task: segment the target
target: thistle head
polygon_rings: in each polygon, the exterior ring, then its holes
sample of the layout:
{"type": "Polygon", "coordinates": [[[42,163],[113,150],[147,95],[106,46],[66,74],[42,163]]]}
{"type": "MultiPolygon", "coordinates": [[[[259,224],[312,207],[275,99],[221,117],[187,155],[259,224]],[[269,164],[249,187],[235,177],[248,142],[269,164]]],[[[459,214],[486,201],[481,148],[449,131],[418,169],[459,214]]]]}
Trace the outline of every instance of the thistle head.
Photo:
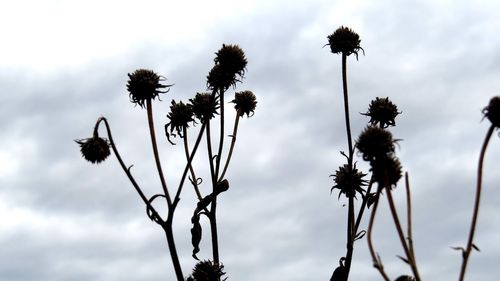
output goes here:
{"type": "Polygon", "coordinates": [[[483,110],[484,117],[488,118],[492,124],[493,125],[498,128],[500,128],[500,96],[496,96],[492,98],[491,98],[487,107],[486,106],[483,110]]]}
{"type": "Polygon", "coordinates": [[[334,189],[340,189],[339,195],[339,199],[343,193],[347,198],[355,197],[357,192],[363,195],[364,191],[363,186],[367,186],[367,181],[362,178],[367,175],[357,170],[356,166],[354,164],[352,169],[346,164],[339,167],[333,176],[335,184],[332,188],[331,191],[334,189]]]}
{"type": "Polygon", "coordinates": [[[389,155],[393,153],[395,149],[394,145],[394,141],[391,133],[384,129],[374,126],[367,126],[358,138],[356,145],[357,148],[361,153],[365,161],[373,161],[377,159],[385,158],[389,155]]]}
{"type": "Polygon", "coordinates": [[[370,117],[370,122],[369,120],[370,125],[375,126],[380,125],[380,127],[385,128],[391,126],[395,126],[395,117],[400,114],[396,105],[390,101],[388,97],[382,98],[377,97],[376,99],[371,101],[370,106],[369,104],[368,112],[362,114],[370,117]]]}
{"type": "Polygon", "coordinates": [[[224,266],[222,265],[216,264],[209,260],[205,260],[197,263],[194,268],[191,275],[187,280],[198,281],[216,281],[220,279],[226,273],[223,272],[224,266]]]}
{"type": "Polygon", "coordinates": [[[401,164],[398,158],[392,155],[387,157],[378,159],[374,161],[370,162],[372,168],[371,169],[374,178],[374,182],[378,183],[379,186],[391,188],[397,185],[397,182],[401,179],[402,175],[402,169],[401,164]]]}
{"type": "Polygon", "coordinates": [[[74,141],[80,145],[80,150],[84,159],[94,164],[98,164],[106,159],[110,154],[109,144],[108,141],[95,135],[93,137],[85,139],[79,140],[74,141]]]}
{"type": "Polygon", "coordinates": [[[346,54],[344,55],[348,56],[354,53],[357,59],[359,50],[365,51],[360,46],[361,39],[360,41],[359,35],[349,28],[348,27],[340,26],[335,32],[328,36],[327,35],[328,43],[325,45],[329,45],[332,53],[338,54],[339,53],[346,54]]]}
{"type": "Polygon", "coordinates": [[[143,69],[139,69],[131,73],[128,74],[129,79],[127,83],[127,88],[131,102],[140,105],[141,107],[145,107],[145,102],[150,99],[153,100],[161,93],[165,93],[169,91],[168,88],[173,85],[164,85],[160,83],[166,79],[160,76],[151,70],[143,69]]]}
{"type": "Polygon", "coordinates": [[[165,125],[165,130],[168,141],[172,143],[170,140],[170,135],[174,136],[179,135],[182,139],[183,135],[183,131],[185,127],[189,127],[189,122],[194,122],[193,115],[192,104],[185,104],[181,101],[177,104],[173,99],[170,107],[170,111],[167,115],[167,118],[171,121],[165,125]]]}
{"type": "Polygon", "coordinates": [[[235,104],[235,106],[234,106],[238,113],[242,118],[245,113],[249,118],[250,114],[254,115],[253,114],[257,104],[257,101],[255,96],[253,92],[246,90],[248,91],[237,92],[235,93],[235,97],[231,102],[235,104]]]}
{"type": "Polygon", "coordinates": [[[214,66],[210,71],[207,77],[207,84],[210,89],[220,89],[225,90],[232,86],[236,85],[244,75],[247,63],[243,50],[237,45],[227,45],[223,44],[222,48],[216,52],[216,56],[214,60],[215,64],[214,66]]]}
{"type": "Polygon", "coordinates": [[[219,107],[216,97],[208,93],[197,93],[194,98],[190,99],[189,101],[191,105],[194,116],[203,123],[204,122],[209,120],[215,116],[219,107]]]}

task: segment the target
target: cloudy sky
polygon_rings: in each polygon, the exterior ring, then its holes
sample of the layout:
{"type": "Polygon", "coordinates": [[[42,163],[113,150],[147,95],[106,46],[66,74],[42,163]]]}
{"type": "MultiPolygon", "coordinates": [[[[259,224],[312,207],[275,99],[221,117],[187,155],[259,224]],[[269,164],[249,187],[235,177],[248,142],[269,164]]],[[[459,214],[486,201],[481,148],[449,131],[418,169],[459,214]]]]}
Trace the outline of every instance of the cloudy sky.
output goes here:
{"type": "MultiPolygon", "coordinates": [[[[491,97],[500,93],[500,5],[495,1],[395,1],[215,1],[1,1],[0,5],[0,156],[0,281],[116,280],[125,281],[175,280],[163,231],[146,217],[144,207],[113,156],[98,166],[85,162],[73,140],[90,136],[96,119],[101,115],[109,118],[118,149],[149,197],[161,191],[150,148],[145,111],[130,104],[126,90],[127,73],[139,68],[151,68],[176,85],[154,105],[157,130],[161,133],[171,99],[186,100],[206,88],[205,77],[213,64],[214,53],[225,43],[241,45],[249,61],[245,78],[236,90],[253,90],[259,101],[254,117],[241,120],[236,150],[227,177],[232,186],[219,200],[218,216],[221,257],[230,280],[242,281],[267,280],[328,280],[345,250],[346,201],[330,194],[331,175],[344,160],[338,151],[346,149],[341,88],[341,58],[325,49],[326,37],[342,24],[359,32],[366,55],[348,59],[349,81],[353,135],[357,136],[369,120],[360,114],[374,97],[389,97],[402,111],[392,132],[401,140],[397,153],[410,177],[414,208],[414,236],[417,259],[424,280],[457,280],[461,256],[449,246],[465,246],[471,215],[478,153],[489,124],[480,113],[491,97]]],[[[500,197],[498,168],[499,141],[495,134],[486,156],[483,200],[475,242],[482,252],[473,254],[468,273],[469,280],[492,280],[499,272],[500,197]]],[[[375,245],[391,278],[411,272],[395,255],[403,255],[384,199],[374,231],[375,245]]],[[[175,236],[185,276],[196,262],[191,258],[190,219],[195,203],[193,191],[186,187],[175,218],[175,236]]],[[[180,145],[172,147],[159,133],[158,139],[168,184],[175,186],[185,163],[180,145]]],[[[351,280],[368,281],[379,280],[364,239],[356,243],[351,280]]],[[[210,259],[209,240],[204,239],[199,258],[210,259]]],[[[399,206],[403,207],[404,195],[402,185],[394,192],[399,206]]],[[[197,163],[202,171],[208,163],[202,158],[197,163]]],[[[359,166],[368,169],[359,159],[359,166]]]]}

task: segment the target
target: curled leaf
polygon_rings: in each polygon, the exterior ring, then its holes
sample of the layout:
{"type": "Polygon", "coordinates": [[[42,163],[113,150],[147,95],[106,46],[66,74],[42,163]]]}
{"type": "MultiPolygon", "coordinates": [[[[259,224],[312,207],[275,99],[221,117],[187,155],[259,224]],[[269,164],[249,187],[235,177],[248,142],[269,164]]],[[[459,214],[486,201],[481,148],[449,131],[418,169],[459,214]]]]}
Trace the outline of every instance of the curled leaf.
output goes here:
{"type": "Polygon", "coordinates": [[[200,250],[199,245],[201,241],[202,235],[202,228],[200,222],[200,215],[196,213],[195,214],[191,220],[193,224],[193,226],[191,229],[191,233],[192,237],[191,238],[193,249],[192,257],[197,260],[199,260],[197,256],[196,255],[200,250]]]}

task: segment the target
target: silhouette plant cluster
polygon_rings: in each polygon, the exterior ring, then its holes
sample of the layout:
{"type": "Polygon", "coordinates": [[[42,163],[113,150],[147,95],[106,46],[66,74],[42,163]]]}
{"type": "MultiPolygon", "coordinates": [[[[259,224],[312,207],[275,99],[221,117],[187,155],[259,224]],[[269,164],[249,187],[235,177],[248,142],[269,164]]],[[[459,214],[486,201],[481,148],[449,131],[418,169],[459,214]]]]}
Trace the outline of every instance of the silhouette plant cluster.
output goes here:
{"type": "Polygon", "coordinates": [[[243,51],[238,45],[223,45],[215,54],[214,65],[207,75],[207,92],[200,92],[186,102],[172,100],[164,129],[165,133],[165,140],[172,144],[174,137],[182,140],[185,153],[186,163],[179,182],[176,188],[168,186],[160,161],[153,116],[153,101],[169,91],[172,85],[164,84],[165,78],[148,69],[140,69],[128,74],[127,90],[132,103],[146,110],[147,119],[154,158],[162,189],[160,193],[148,197],[130,172],[133,166],[127,166],[119,153],[112,135],[108,120],[104,117],[100,117],[95,124],[92,137],[75,141],[80,145],[81,153],[86,160],[95,164],[101,163],[109,156],[112,150],[128,178],[146,207],[147,216],[161,227],[165,233],[168,246],[177,281],[221,281],[225,274],[224,267],[220,259],[217,220],[217,205],[219,196],[229,189],[230,185],[226,175],[235,146],[240,120],[243,116],[251,117],[254,113],[257,103],[255,95],[249,90],[236,92],[230,103],[234,104],[234,124],[229,146],[226,139],[225,122],[228,113],[225,95],[243,79],[246,70],[247,60],[243,51]],[[198,261],[199,247],[202,237],[202,227],[200,222],[204,216],[210,224],[212,259],[199,261],[194,268],[190,276],[185,277],[180,264],[173,233],[173,218],[187,179],[196,193],[197,203],[193,210],[191,234],[193,250],[192,257],[198,261]],[[197,176],[198,167],[193,166],[193,161],[204,138],[206,147],[210,180],[205,181],[197,176]],[[158,199],[163,200],[167,207],[167,214],[161,214],[152,204],[158,199]],[[199,125],[194,142],[188,140],[195,125],[199,125]],[[99,137],[99,128],[104,123],[107,139],[99,137]],[[201,190],[203,184],[208,185],[208,191],[201,190]],[[218,130],[219,135],[215,134],[213,127],[218,130]]]}
{"type": "MultiPolygon", "coordinates": [[[[76,141],[84,158],[91,163],[99,164],[113,152],[132,185],[145,205],[147,216],[161,227],[165,233],[168,246],[177,281],[216,281],[225,280],[224,266],[220,260],[217,221],[217,205],[219,196],[230,188],[230,181],[225,177],[235,147],[240,119],[252,116],[257,104],[255,95],[249,90],[236,92],[232,100],[235,110],[234,124],[228,148],[225,135],[226,105],[225,95],[241,81],[246,71],[247,60],[242,49],[236,45],[223,45],[215,54],[214,65],[207,75],[207,92],[200,92],[186,102],[171,100],[165,128],[165,140],[174,145],[174,138],[182,140],[185,153],[186,163],[179,182],[176,188],[168,187],[162,168],[156,141],[152,101],[169,91],[172,85],[164,83],[166,79],[151,70],[140,69],[128,74],[127,88],[131,102],[146,110],[153,153],[162,191],[151,196],[146,195],[131,173],[131,166],[127,166],[122,159],[113,140],[109,123],[105,117],[100,117],[95,124],[92,137],[76,141]],[[191,220],[192,257],[198,260],[199,246],[202,239],[202,227],[200,221],[206,217],[210,225],[212,259],[198,261],[190,276],[185,277],[180,264],[173,233],[173,218],[187,179],[196,193],[197,201],[191,220]],[[197,176],[198,167],[194,167],[193,160],[203,139],[206,141],[208,164],[206,168],[210,173],[209,191],[202,192],[201,186],[207,183],[197,176]],[[157,199],[163,200],[167,207],[167,214],[160,214],[152,204],[157,199]],[[99,125],[104,125],[108,139],[99,136],[99,125]],[[194,141],[188,141],[195,126],[199,125],[194,141]],[[213,126],[218,126],[219,136],[213,133],[213,126]],[[227,156],[222,158],[225,151],[227,156]]],[[[411,192],[408,173],[404,173],[406,225],[404,230],[393,195],[403,176],[402,164],[396,155],[395,147],[398,142],[389,129],[396,125],[396,118],[402,113],[388,97],[377,97],[369,103],[368,110],[361,114],[369,117],[366,127],[362,129],[357,139],[353,141],[351,130],[347,78],[347,58],[354,54],[357,61],[360,50],[364,53],[359,35],[349,28],[342,26],[327,38],[330,52],[341,55],[342,79],[347,152],[339,152],[346,160],[332,175],[334,184],[329,192],[338,191],[338,199],[344,196],[347,202],[346,253],[340,259],[331,276],[330,281],[348,281],[351,269],[355,243],[365,237],[374,267],[385,281],[421,281],[413,244],[411,192]],[[380,256],[376,250],[372,238],[378,206],[383,195],[385,195],[403,253],[399,258],[410,267],[411,275],[401,275],[393,279],[388,276],[380,256]],[[371,166],[367,174],[356,167],[355,155],[359,155],[371,166]],[[363,217],[369,216],[367,230],[360,229],[363,217]]],[[[462,262],[458,280],[463,281],[472,250],[480,251],[474,243],[474,238],[481,195],[483,162],[488,144],[495,129],[500,128],[500,95],[491,99],[483,114],[491,123],[486,135],[479,157],[476,191],[471,224],[466,246],[453,248],[462,253],[462,262]]]]}
{"type": "MultiPolygon", "coordinates": [[[[354,53],[357,61],[359,51],[364,51],[360,45],[361,41],[359,35],[348,27],[341,26],[332,34],[327,37],[328,43],[324,46],[329,46],[332,53],[342,55],[342,74],[344,107],[348,152],[341,151],[347,162],[338,168],[333,175],[334,184],[331,191],[338,189],[338,198],[345,196],[348,201],[347,221],[346,254],[339,259],[339,264],[333,272],[330,281],[347,281],[350,273],[355,242],[361,239],[366,235],[368,247],[374,266],[385,281],[391,280],[385,270],[381,259],[374,246],[372,236],[378,205],[383,193],[385,193],[394,224],[404,255],[398,257],[410,267],[412,275],[400,275],[394,281],[421,281],[413,245],[412,226],[412,211],[409,178],[408,173],[404,174],[404,180],[406,199],[406,214],[407,228],[403,229],[394,199],[392,194],[403,176],[402,166],[395,153],[395,145],[398,141],[387,128],[396,126],[396,117],[401,113],[396,105],[387,97],[383,98],[377,97],[370,102],[367,112],[361,114],[370,118],[367,125],[360,134],[353,145],[350,122],[347,80],[347,57],[354,53]],[[356,168],[354,157],[356,150],[370,166],[369,176],[356,168]],[[359,226],[366,208],[371,208],[367,230],[360,230],[359,226]],[[355,206],[355,201],[359,193],[361,202],[357,212],[355,206]],[[372,191],[374,183],[377,189],[372,191]]],[[[466,247],[453,247],[462,252],[462,262],[458,280],[464,280],[469,258],[473,249],[479,251],[478,247],[473,243],[480,201],[482,181],[482,167],[487,146],[494,130],[500,127],[500,96],[492,98],[483,113],[492,123],[486,135],[480,154],[478,167],[476,192],[471,225],[466,247]]]]}

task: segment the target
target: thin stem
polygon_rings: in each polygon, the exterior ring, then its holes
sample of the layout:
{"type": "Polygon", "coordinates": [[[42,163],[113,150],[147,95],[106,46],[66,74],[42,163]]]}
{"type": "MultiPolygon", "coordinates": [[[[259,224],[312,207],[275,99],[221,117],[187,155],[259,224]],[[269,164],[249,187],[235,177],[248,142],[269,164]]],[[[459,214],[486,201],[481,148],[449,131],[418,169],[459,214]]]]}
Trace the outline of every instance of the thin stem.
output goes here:
{"type": "Polygon", "coordinates": [[[410,266],[417,281],[421,280],[420,279],[420,278],[417,267],[414,261],[412,260],[410,252],[404,236],[399,218],[397,212],[390,187],[389,185],[386,185],[386,191],[390,209],[396,228],[400,241],[402,245],[410,266]]]}
{"type": "Polygon", "coordinates": [[[160,160],[157,146],[154,126],[152,105],[151,98],[147,99],[147,106],[146,104],[148,118],[148,122],[151,139],[153,151],[154,156],[157,169],[160,179],[161,183],[167,202],[169,209],[172,205],[172,202],[168,191],[166,182],[163,173],[160,160]]]}
{"type": "MultiPolygon", "coordinates": [[[[220,89],[219,93],[220,103],[220,135],[218,151],[217,153],[216,160],[215,178],[217,179],[219,174],[221,158],[222,158],[222,153],[224,142],[225,135],[224,134],[224,93],[223,89],[220,89]]],[[[215,184],[214,187],[215,189],[215,184]]]]}
{"type": "Polygon", "coordinates": [[[373,227],[375,219],[375,215],[377,210],[379,200],[381,193],[381,188],[379,187],[376,194],[376,198],[374,204],[371,214],[368,226],[367,235],[367,241],[369,250],[373,260],[374,266],[379,272],[381,274],[385,281],[390,281],[390,280],[383,267],[383,265],[380,259],[376,253],[374,249],[372,241],[372,237],[373,227]]]}
{"type": "Polygon", "coordinates": [[[408,172],[406,172],[405,175],[405,184],[407,203],[407,233],[408,245],[410,256],[411,259],[414,264],[416,264],[416,260],[414,250],[413,244],[412,223],[412,211],[411,196],[409,180],[408,172]]]}
{"type": "Polygon", "coordinates": [[[164,231],[165,231],[167,242],[169,248],[172,261],[176,275],[177,281],[184,281],[184,278],[177,253],[173,234],[172,227],[172,222],[170,217],[165,224],[163,226],[164,231]]]}
{"type": "Polygon", "coordinates": [[[359,211],[356,220],[354,231],[354,232],[356,236],[361,222],[361,219],[362,217],[367,204],[368,196],[370,194],[373,184],[373,174],[371,178],[367,189],[365,198],[362,201],[362,203],[359,211]]]}
{"type": "Polygon", "coordinates": [[[471,252],[474,245],[473,240],[478,217],[482,185],[482,180],[483,164],[486,151],[489,141],[496,126],[491,125],[485,137],[480,154],[478,166],[477,177],[476,195],[475,197],[474,208],[467,245],[466,249],[463,253],[463,261],[461,267],[459,278],[459,281],[463,281],[464,279],[468,261],[471,252]]]}
{"type": "MultiPolygon", "coordinates": [[[[189,151],[187,128],[185,125],[182,129],[184,135],[183,140],[184,138],[184,151],[186,156],[186,160],[188,161],[189,172],[191,173],[191,177],[194,190],[196,193],[197,198],[198,196],[198,200],[202,200],[203,198],[198,187],[198,177],[197,179],[196,174],[194,171],[193,165],[191,165],[191,161],[188,160],[191,158],[189,151]]],[[[200,131],[201,135],[202,131],[200,131]]]]}
{"type": "MultiPolygon", "coordinates": [[[[211,208],[209,214],[211,234],[212,241],[212,245],[213,259],[215,264],[219,264],[218,240],[217,223],[216,214],[217,200],[217,196],[213,196],[211,204],[211,208]]],[[[206,123],[207,146],[208,154],[210,165],[211,176],[212,178],[213,192],[215,195],[216,181],[216,175],[213,162],[213,157],[211,139],[210,123],[208,120],[206,123]]]]}
{"type": "MultiPolygon", "coordinates": [[[[348,167],[351,172],[353,168],[353,149],[349,113],[348,91],[347,84],[347,55],[344,53],[342,53],[342,72],[344,104],[345,119],[346,125],[346,131],[348,142],[348,147],[349,151],[348,155],[348,167]]],[[[345,263],[346,273],[346,281],[348,278],[353,254],[354,232],[355,215],[354,214],[354,201],[352,197],[350,197],[348,203],[348,211],[347,244],[347,250],[345,263]]]]}
{"type": "Polygon", "coordinates": [[[110,127],[108,122],[105,117],[100,117],[96,123],[95,127],[94,132],[97,132],[100,122],[104,122],[106,129],[109,141],[113,151],[120,165],[130,181],[141,198],[145,204],[162,223],[163,221],[159,215],[156,210],[149,202],[142,190],[133,177],[130,171],[131,166],[127,168],[120,155],[113,139],[110,127]]]}
{"type": "Polygon", "coordinates": [[[225,174],[229,165],[235,145],[237,136],[239,122],[240,116],[240,112],[238,111],[237,110],[236,114],[233,131],[232,136],[231,135],[232,139],[230,146],[229,153],[228,151],[228,156],[225,163],[223,170],[219,178],[219,181],[223,180],[225,174]]]}

